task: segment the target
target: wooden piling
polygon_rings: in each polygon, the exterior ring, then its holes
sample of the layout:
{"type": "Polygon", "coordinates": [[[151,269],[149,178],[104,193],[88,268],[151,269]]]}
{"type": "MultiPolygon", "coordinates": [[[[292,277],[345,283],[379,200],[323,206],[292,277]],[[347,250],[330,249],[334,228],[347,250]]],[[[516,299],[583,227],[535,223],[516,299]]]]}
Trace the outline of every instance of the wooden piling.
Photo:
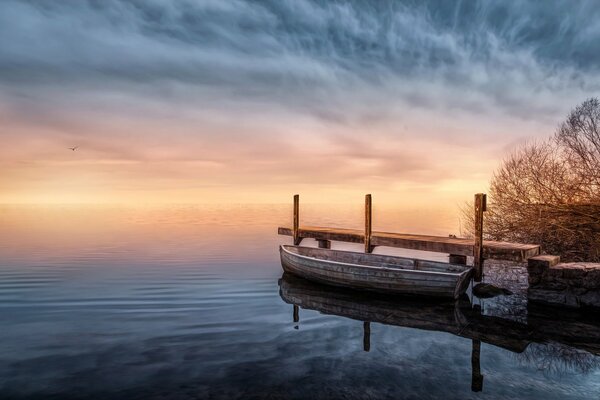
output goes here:
{"type": "Polygon", "coordinates": [[[294,245],[298,245],[301,243],[302,239],[299,235],[299,196],[300,195],[296,194],[293,199],[294,200],[293,213],[293,239],[294,245]]]}
{"type": "Polygon", "coordinates": [[[463,255],[451,254],[449,256],[449,263],[454,264],[466,265],[467,263],[467,256],[463,255]]]}
{"type": "Polygon", "coordinates": [[[371,253],[373,249],[371,245],[372,225],[372,198],[370,193],[365,196],[365,232],[364,236],[365,252],[367,253],[371,253]]]}
{"type": "Polygon", "coordinates": [[[318,245],[319,248],[330,249],[331,247],[331,242],[332,241],[328,240],[317,239],[318,245]]]}
{"type": "Polygon", "coordinates": [[[479,193],[475,195],[474,207],[475,215],[474,223],[475,222],[474,230],[475,228],[474,246],[473,250],[475,274],[474,280],[481,283],[483,275],[483,265],[484,261],[483,254],[483,214],[486,209],[486,194],[479,193]]]}
{"type": "Polygon", "coordinates": [[[370,351],[370,322],[366,321],[364,322],[363,323],[363,349],[366,353],[370,351]]]}

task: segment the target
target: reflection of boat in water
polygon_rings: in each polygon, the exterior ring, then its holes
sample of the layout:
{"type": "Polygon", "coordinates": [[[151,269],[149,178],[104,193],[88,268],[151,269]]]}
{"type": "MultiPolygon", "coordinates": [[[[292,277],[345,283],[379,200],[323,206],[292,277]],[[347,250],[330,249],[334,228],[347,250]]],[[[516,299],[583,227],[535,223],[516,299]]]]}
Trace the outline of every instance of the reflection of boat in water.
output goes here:
{"type": "MultiPolygon", "coordinates": [[[[316,284],[290,274],[285,273],[279,281],[280,295],[285,302],[294,305],[294,323],[299,321],[299,307],[317,311],[326,314],[335,315],[363,321],[363,350],[370,351],[370,322],[428,330],[448,332],[459,336],[468,326],[468,316],[471,307],[467,296],[462,297],[456,301],[442,302],[435,302],[406,297],[397,297],[385,296],[375,293],[358,292],[346,289],[316,284]]],[[[472,362],[472,391],[482,391],[483,377],[480,372],[480,341],[473,341],[472,362]]]]}
{"type": "Polygon", "coordinates": [[[285,302],[307,309],[315,310],[325,314],[337,315],[362,321],[378,322],[384,324],[411,327],[421,329],[443,331],[458,334],[465,328],[468,323],[464,312],[471,308],[468,297],[463,297],[459,301],[441,302],[425,302],[409,297],[393,297],[372,293],[359,292],[341,288],[316,284],[301,278],[285,273],[280,281],[280,295],[285,302]]]}
{"type": "Polygon", "coordinates": [[[479,340],[516,352],[521,352],[527,347],[529,332],[523,324],[491,316],[482,316],[478,310],[473,308],[466,295],[455,301],[439,302],[426,299],[395,296],[386,296],[375,293],[358,292],[341,288],[320,285],[286,273],[279,281],[280,295],[285,302],[299,307],[318,311],[322,313],[346,317],[352,319],[426,330],[445,332],[464,337],[479,340]]]}
{"type": "Polygon", "coordinates": [[[349,288],[398,294],[405,294],[452,298],[456,299],[462,295],[466,290],[473,274],[473,268],[469,266],[401,257],[317,248],[282,245],[280,249],[281,260],[284,271],[294,274],[309,280],[321,283],[349,288]]]}
{"type": "Polygon", "coordinates": [[[427,330],[445,332],[472,340],[472,389],[478,391],[482,389],[483,377],[480,372],[479,362],[481,342],[500,347],[516,353],[522,353],[531,342],[556,342],[600,356],[600,322],[596,316],[573,316],[561,318],[559,312],[533,306],[528,308],[527,324],[494,316],[482,314],[479,307],[473,307],[466,296],[455,301],[445,302],[434,302],[424,299],[394,296],[385,296],[376,293],[360,292],[314,283],[290,274],[285,273],[279,281],[281,299],[294,306],[294,321],[299,322],[299,308],[314,310],[326,314],[345,317],[364,322],[364,350],[370,351],[370,322],[427,330]]]}

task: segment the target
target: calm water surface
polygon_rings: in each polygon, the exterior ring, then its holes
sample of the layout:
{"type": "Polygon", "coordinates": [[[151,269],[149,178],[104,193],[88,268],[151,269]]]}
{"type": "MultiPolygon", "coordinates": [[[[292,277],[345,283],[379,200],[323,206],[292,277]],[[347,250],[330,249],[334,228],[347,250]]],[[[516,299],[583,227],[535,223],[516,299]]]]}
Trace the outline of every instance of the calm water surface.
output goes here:
{"type": "MultiPolygon", "coordinates": [[[[447,332],[403,326],[379,312],[387,307],[403,309],[404,305],[391,303],[357,305],[359,312],[374,313],[367,347],[363,321],[342,316],[354,310],[352,303],[340,315],[319,313],[318,304],[340,305],[338,296],[286,282],[280,294],[279,281],[282,275],[277,246],[290,240],[276,235],[276,225],[289,222],[290,206],[257,206],[141,208],[46,207],[2,206],[0,210],[0,398],[112,399],[199,398],[300,398],[589,399],[600,398],[600,356],[558,343],[530,343],[518,352],[482,342],[479,365],[483,379],[483,391],[472,392],[474,340],[447,332]],[[292,299],[306,303],[299,308],[298,322],[294,322],[292,299]]],[[[457,233],[455,218],[444,214],[390,211],[375,215],[376,228],[440,234],[457,233]]],[[[306,222],[361,227],[361,209],[321,208],[321,212],[307,207],[306,222]]],[[[446,311],[435,311],[433,318],[447,318],[446,311]]]]}

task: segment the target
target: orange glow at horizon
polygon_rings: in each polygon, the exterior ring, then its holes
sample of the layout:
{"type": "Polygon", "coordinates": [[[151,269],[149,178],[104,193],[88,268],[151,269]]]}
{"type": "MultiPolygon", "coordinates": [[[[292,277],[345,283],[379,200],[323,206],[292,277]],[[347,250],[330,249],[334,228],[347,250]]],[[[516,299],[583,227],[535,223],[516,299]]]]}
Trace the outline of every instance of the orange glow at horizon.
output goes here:
{"type": "Polygon", "coordinates": [[[79,113],[66,112],[55,120],[31,121],[5,111],[3,131],[11,145],[0,148],[0,204],[147,204],[256,203],[287,203],[294,193],[301,193],[305,202],[341,204],[352,198],[360,199],[366,193],[372,193],[378,203],[409,207],[421,204],[459,204],[472,199],[473,193],[485,191],[493,171],[508,148],[523,139],[548,130],[535,123],[510,120],[487,127],[481,135],[485,116],[451,114],[429,121],[426,110],[414,111],[397,124],[394,117],[343,125],[275,109],[268,118],[253,111],[241,112],[236,120],[200,112],[167,119],[155,116],[128,115],[116,110],[107,115],[87,111],[79,113]],[[502,132],[519,132],[506,138],[502,132]],[[80,146],[76,151],[68,150],[73,146],[80,146]]]}

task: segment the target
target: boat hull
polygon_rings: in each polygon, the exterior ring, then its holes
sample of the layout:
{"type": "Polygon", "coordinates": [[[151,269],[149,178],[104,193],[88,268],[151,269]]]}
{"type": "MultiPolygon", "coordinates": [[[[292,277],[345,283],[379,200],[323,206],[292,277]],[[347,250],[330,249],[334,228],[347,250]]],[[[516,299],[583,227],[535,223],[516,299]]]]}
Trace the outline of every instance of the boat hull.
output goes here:
{"type": "Polygon", "coordinates": [[[324,249],[320,249],[296,246],[280,246],[281,263],[284,271],[315,282],[342,287],[403,295],[415,295],[457,299],[467,290],[473,273],[472,267],[398,257],[324,249]]]}

